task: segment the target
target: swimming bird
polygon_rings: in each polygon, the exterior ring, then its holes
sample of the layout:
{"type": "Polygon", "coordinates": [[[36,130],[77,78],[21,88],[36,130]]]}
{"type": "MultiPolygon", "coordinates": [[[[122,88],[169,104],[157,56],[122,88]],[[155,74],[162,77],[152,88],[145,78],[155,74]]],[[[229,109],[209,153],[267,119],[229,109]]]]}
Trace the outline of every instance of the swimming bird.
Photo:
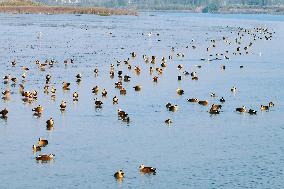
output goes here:
{"type": "Polygon", "coordinates": [[[198,99],[196,98],[191,98],[186,100],[189,102],[198,102],[198,99]]]}
{"type": "Polygon", "coordinates": [[[103,103],[103,102],[99,100],[98,101],[96,97],[95,102],[96,108],[101,108],[103,103]]]}
{"type": "Polygon", "coordinates": [[[67,107],[66,101],[62,100],[60,105],[60,109],[61,111],[65,111],[66,109],[66,105],[67,107]]]}
{"type": "Polygon", "coordinates": [[[158,82],[158,77],[156,76],[153,77],[153,82],[158,82]]]}
{"type": "Polygon", "coordinates": [[[135,90],[136,91],[140,91],[142,87],[141,85],[137,85],[133,87],[135,90]]]}
{"type": "Polygon", "coordinates": [[[49,155],[46,154],[42,154],[36,157],[37,162],[38,161],[44,161],[44,162],[53,160],[55,156],[54,154],[47,154],[49,155]]]}
{"type": "Polygon", "coordinates": [[[79,96],[77,92],[74,92],[73,95],[73,101],[78,101],[78,98],[79,96]]]}
{"type": "Polygon", "coordinates": [[[107,92],[106,89],[103,89],[102,93],[102,97],[106,97],[107,96],[107,92]]]}
{"type": "Polygon", "coordinates": [[[46,126],[49,131],[52,127],[53,129],[54,123],[54,122],[53,118],[50,118],[50,119],[46,121],[46,126]]]}
{"type": "Polygon", "coordinates": [[[156,168],[150,167],[145,167],[144,164],[141,164],[139,167],[140,172],[145,173],[151,173],[155,174],[156,172],[156,168]]]}
{"type": "Polygon", "coordinates": [[[249,109],[248,113],[251,115],[256,115],[257,111],[252,109],[249,109]]]}
{"type": "Polygon", "coordinates": [[[237,89],[234,85],[231,89],[231,92],[236,92],[237,89]]]}
{"type": "Polygon", "coordinates": [[[179,88],[176,90],[176,91],[178,95],[183,95],[184,94],[184,90],[183,90],[179,88]]]}
{"type": "Polygon", "coordinates": [[[46,147],[44,146],[48,145],[48,140],[41,138],[39,138],[38,142],[38,146],[42,147],[46,147]]]}
{"type": "Polygon", "coordinates": [[[269,102],[268,106],[271,107],[275,106],[274,105],[274,103],[273,102],[269,102]]]}
{"type": "Polygon", "coordinates": [[[118,102],[118,98],[119,97],[115,96],[113,98],[113,104],[117,104],[118,102]]]}
{"type": "Polygon", "coordinates": [[[42,109],[44,108],[40,105],[36,107],[31,110],[35,112],[35,114],[39,115],[42,114],[44,109],[42,109]]]}
{"type": "Polygon", "coordinates": [[[222,103],[226,102],[224,101],[226,100],[222,97],[219,101],[222,103]]]}
{"type": "Polygon", "coordinates": [[[120,179],[124,178],[124,172],[121,170],[117,171],[114,175],[114,176],[116,179],[120,179]]]}
{"type": "Polygon", "coordinates": [[[260,109],[263,111],[265,111],[269,110],[269,106],[267,106],[261,105],[260,109]]]}
{"type": "Polygon", "coordinates": [[[246,107],[244,106],[240,108],[236,108],[236,111],[241,113],[246,112],[246,107]]]}
{"type": "Polygon", "coordinates": [[[198,101],[198,104],[205,106],[206,106],[208,105],[208,101],[206,100],[202,101],[198,101]]]}
{"type": "Polygon", "coordinates": [[[41,147],[39,146],[32,145],[34,146],[32,147],[34,152],[41,151],[41,147]]]}
{"type": "Polygon", "coordinates": [[[6,118],[8,114],[8,112],[7,108],[4,108],[4,109],[0,111],[1,117],[2,118],[6,118]]]}
{"type": "Polygon", "coordinates": [[[172,120],[170,119],[166,119],[165,122],[167,124],[171,124],[172,122],[172,120]]]}
{"type": "Polygon", "coordinates": [[[63,88],[62,86],[63,90],[70,90],[69,85],[70,87],[70,83],[65,82],[61,83],[63,84],[63,88]]]}

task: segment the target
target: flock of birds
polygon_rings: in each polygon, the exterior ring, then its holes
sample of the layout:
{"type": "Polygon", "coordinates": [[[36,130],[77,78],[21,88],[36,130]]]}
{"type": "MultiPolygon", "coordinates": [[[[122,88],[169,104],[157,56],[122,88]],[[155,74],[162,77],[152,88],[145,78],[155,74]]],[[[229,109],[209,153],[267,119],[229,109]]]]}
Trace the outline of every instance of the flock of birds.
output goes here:
{"type": "MultiPolygon", "coordinates": [[[[167,60],[171,60],[175,56],[180,57],[184,57],[184,54],[180,52],[176,53],[174,47],[170,48],[171,55],[163,57],[159,60],[155,55],[151,56],[143,55],[142,57],[145,64],[133,67],[131,63],[137,56],[136,52],[130,53],[130,57],[123,61],[117,60],[117,62],[110,65],[109,75],[111,79],[117,78],[117,82],[113,82],[114,87],[118,90],[120,95],[127,95],[127,91],[123,84],[131,81],[131,75],[126,75],[121,68],[121,66],[125,66],[129,70],[134,70],[135,74],[140,75],[142,66],[148,66],[150,76],[153,82],[158,82],[160,78],[159,77],[167,67],[167,60]]],[[[206,50],[209,54],[208,58],[200,58],[201,61],[229,60],[231,55],[240,55],[249,53],[254,41],[259,40],[271,40],[274,33],[270,31],[265,26],[251,29],[239,28],[237,30],[235,39],[231,40],[227,37],[223,37],[222,40],[227,45],[235,44],[237,46],[233,52],[226,51],[214,54],[210,53],[212,49],[216,49],[217,44],[216,39],[211,39],[208,47],[206,50]],[[251,40],[246,46],[242,47],[242,39],[246,35],[251,36],[251,40]]],[[[27,76],[30,69],[26,66],[21,66],[23,73],[20,78],[14,77],[10,74],[3,76],[3,82],[7,89],[2,92],[2,99],[5,101],[9,101],[11,96],[15,94],[10,92],[9,85],[16,86],[18,82],[19,92],[23,102],[32,104],[38,100],[38,90],[26,90],[25,85],[25,79],[27,76]],[[22,78],[22,82],[18,81],[22,78]]],[[[95,96],[94,103],[97,109],[102,108],[104,101],[98,99],[100,93],[103,98],[109,95],[107,89],[97,85],[92,88],[91,91],[95,96]]],[[[45,83],[43,83],[43,91],[46,95],[50,95],[51,99],[54,100],[56,96],[57,87],[51,85],[52,75],[49,74],[45,76],[45,83]]],[[[180,75],[178,75],[177,80],[182,80],[182,75],[191,76],[192,80],[198,80],[199,78],[197,72],[188,72],[181,63],[176,67],[180,71],[180,75]]],[[[51,67],[59,62],[53,60],[47,60],[43,63],[36,59],[35,63],[39,70],[43,71],[51,67]]],[[[219,114],[223,105],[227,102],[222,96],[219,100],[221,104],[211,104],[208,113],[211,114],[219,114]]],[[[34,144],[32,148],[35,153],[40,152],[43,148],[49,144],[47,139],[39,138],[36,145],[34,144]]],[[[47,162],[51,161],[55,158],[55,154],[39,154],[34,158],[39,162],[47,162]]],[[[130,123],[130,118],[128,113],[121,109],[117,109],[118,119],[124,122],[130,123]]],[[[245,106],[236,107],[235,111],[241,113],[247,113],[253,115],[257,115],[257,110],[251,109],[247,110],[245,106]]],[[[156,174],[156,168],[150,167],[146,167],[142,163],[138,169],[143,173],[156,174]]],[[[209,101],[205,99],[201,100],[193,97],[186,100],[191,103],[197,103],[203,106],[209,106],[209,101]]],[[[38,105],[31,110],[36,117],[41,117],[44,111],[44,106],[38,105]]],[[[267,104],[259,106],[261,111],[267,111],[274,106],[274,102],[268,102],[267,104]]],[[[169,111],[175,112],[179,106],[171,103],[167,103],[165,108],[169,111]]],[[[46,121],[46,126],[47,130],[52,130],[54,126],[54,121],[52,117],[46,121]]],[[[0,111],[1,119],[7,119],[9,112],[7,108],[5,108],[0,111]]],[[[62,91],[70,91],[70,83],[63,80],[62,85],[62,91]]],[[[124,174],[123,170],[118,170],[114,175],[115,179],[120,179],[124,178],[124,174]]],[[[67,104],[66,101],[62,100],[59,106],[60,111],[64,112],[67,108],[67,104]]],[[[74,102],[80,101],[79,100],[80,93],[74,92],[72,96],[74,102]]],[[[64,61],[65,66],[76,63],[74,59],[68,59],[64,61]]],[[[80,83],[83,77],[80,73],[75,76],[76,83],[80,83]]],[[[112,101],[114,105],[119,104],[119,96],[113,96],[112,101]]],[[[137,85],[133,87],[134,91],[138,92],[142,90],[142,85],[137,85]]],[[[179,87],[176,91],[177,95],[184,95],[185,91],[179,87]]],[[[11,63],[11,67],[16,67],[18,62],[14,59],[11,63]]],[[[233,93],[237,93],[237,88],[234,86],[229,90],[233,93]]],[[[99,68],[95,68],[93,73],[97,76],[99,73],[99,68]]],[[[169,124],[174,122],[170,119],[166,119],[164,123],[169,124]]],[[[196,49],[197,45],[187,46],[186,48],[196,49]]],[[[216,97],[216,93],[211,93],[211,97],[216,97]]],[[[222,64],[221,69],[225,70],[226,66],[222,64]]],[[[195,66],[201,68],[200,64],[195,66]]]]}

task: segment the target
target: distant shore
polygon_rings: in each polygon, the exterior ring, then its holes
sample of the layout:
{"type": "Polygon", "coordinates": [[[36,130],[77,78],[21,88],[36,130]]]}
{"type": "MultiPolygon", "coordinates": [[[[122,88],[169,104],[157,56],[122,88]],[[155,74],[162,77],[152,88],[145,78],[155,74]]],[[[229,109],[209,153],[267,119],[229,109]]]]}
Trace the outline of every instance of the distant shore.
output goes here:
{"type": "Polygon", "coordinates": [[[136,10],[122,9],[107,8],[97,7],[81,7],[61,6],[44,6],[41,5],[37,6],[0,6],[0,13],[21,14],[94,14],[103,16],[116,15],[136,15],[138,14],[136,10]]]}

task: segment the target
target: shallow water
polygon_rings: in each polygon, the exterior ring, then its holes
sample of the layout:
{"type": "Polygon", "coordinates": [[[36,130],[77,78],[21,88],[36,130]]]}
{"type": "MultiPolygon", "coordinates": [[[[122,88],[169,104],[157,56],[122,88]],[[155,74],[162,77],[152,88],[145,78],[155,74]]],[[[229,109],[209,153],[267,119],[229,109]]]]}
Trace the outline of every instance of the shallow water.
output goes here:
{"type": "MultiPolygon", "coordinates": [[[[19,79],[15,87],[1,83],[1,92],[8,88],[13,92],[9,101],[1,100],[0,109],[7,107],[9,111],[7,120],[0,119],[0,188],[202,188],[283,188],[284,146],[284,104],[282,100],[284,93],[284,67],[283,62],[284,16],[254,15],[219,15],[158,12],[142,13],[137,17],[127,16],[114,16],[104,17],[89,15],[0,15],[0,77],[9,74],[19,79]],[[223,51],[227,48],[221,40],[223,36],[234,39],[238,27],[250,28],[264,26],[275,32],[271,41],[261,40],[255,41],[250,54],[239,56],[230,55],[231,60],[211,61],[200,61],[200,58],[209,58],[205,48],[210,44],[210,39],[217,39],[216,53],[223,51]],[[109,64],[116,64],[116,60],[126,60],[133,50],[138,54],[135,59],[130,58],[132,67],[139,64],[143,70],[137,76],[133,70],[129,71],[123,63],[115,71],[121,70],[132,77],[131,82],[123,84],[127,90],[127,96],[121,96],[113,83],[118,81],[116,74],[114,79],[109,78],[109,64]],[[185,54],[184,58],[174,56],[174,60],[167,60],[168,66],[155,85],[152,81],[152,77],[158,74],[149,75],[149,65],[143,62],[142,55],[156,55],[159,64],[162,56],[168,57],[172,46],[176,48],[174,54],[181,52],[185,54]],[[40,136],[49,139],[49,145],[42,149],[42,153],[53,153],[57,156],[51,163],[39,163],[35,161],[36,154],[32,153],[32,145],[36,143],[40,136]],[[29,67],[25,84],[26,90],[38,90],[38,100],[31,104],[23,103],[18,88],[22,73],[21,66],[29,67]],[[216,104],[222,95],[226,100],[220,115],[211,116],[208,112],[210,108],[187,102],[187,98],[196,97],[216,104]],[[107,88],[108,94],[106,98],[97,97],[104,102],[102,109],[96,109],[91,88],[99,84],[100,89],[107,88]],[[57,87],[55,102],[43,92],[46,74],[52,75],[51,84],[57,87]],[[177,68],[177,64],[183,64],[187,72],[197,71],[199,81],[192,81],[190,76],[183,76],[181,81],[177,81],[177,76],[181,74],[177,68]],[[36,58],[42,62],[49,58],[58,61],[52,68],[46,67],[46,71],[39,71],[35,62],[36,58]],[[140,175],[138,168],[141,163],[157,168],[157,175],[140,175]],[[236,113],[234,108],[244,106],[258,110],[258,114],[254,116],[236,113]],[[118,107],[130,114],[130,124],[124,123],[116,117],[118,107]],[[267,112],[259,112],[259,106],[273,100],[276,106],[267,112]],[[121,184],[113,178],[114,172],[122,168],[126,176],[121,184]],[[44,107],[44,114],[39,118],[33,117],[32,109],[40,104],[44,107]],[[53,131],[47,131],[45,121],[51,117],[56,121],[53,131]],[[178,112],[168,112],[165,106],[169,102],[179,105],[178,112]],[[67,100],[67,111],[62,114],[58,108],[62,99],[67,100]],[[71,90],[65,93],[61,89],[63,81],[71,82],[71,90]],[[74,103],[71,96],[74,91],[79,92],[79,101],[74,103]],[[119,96],[119,104],[114,106],[111,101],[114,95],[119,96]],[[178,96],[175,91],[180,86],[186,93],[182,96],[178,96]],[[78,85],[75,78],[77,73],[82,73],[82,82],[78,85]],[[141,92],[135,92],[132,87],[141,83],[142,88],[141,92]],[[64,65],[63,60],[74,58],[74,64],[64,65]],[[238,90],[235,95],[230,92],[231,86],[236,86],[238,90]],[[170,117],[173,122],[169,127],[163,122],[170,117]],[[11,62],[15,58],[17,62],[16,67],[11,67],[11,62]],[[193,44],[198,47],[194,50],[185,46],[193,44]],[[215,92],[218,97],[214,98],[210,97],[210,92],[215,92]],[[226,65],[226,71],[219,69],[222,64],[226,65]],[[97,78],[92,70],[99,69],[97,78]],[[142,33],[154,32],[151,37],[142,33]],[[200,70],[195,65],[203,65],[200,70]]],[[[243,43],[248,44],[249,40],[245,38],[243,43]]]]}

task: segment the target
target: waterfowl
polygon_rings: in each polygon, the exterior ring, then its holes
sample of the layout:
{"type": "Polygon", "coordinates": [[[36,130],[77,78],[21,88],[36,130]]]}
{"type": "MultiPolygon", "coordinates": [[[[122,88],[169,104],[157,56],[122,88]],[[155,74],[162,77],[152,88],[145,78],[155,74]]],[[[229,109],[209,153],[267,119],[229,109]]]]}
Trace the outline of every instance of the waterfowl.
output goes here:
{"type": "Polygon", "coordinates": [[[81,79],[82,77],[81,73],[77,74],[76,77],[75,75],[76,79],[81,79]]]}
{"type": "Polygon", "coordinates": [[[198,78],[199,77],[196,76],[192,77],[192,80],[198,80],[198,78]]]}
{"type": "Polygon", "coordinates": [[[74,92],[73,95],[73,101],[78,101],[78,96],[79,96],[77,92],[74,92]]]}
{"type": "Polygon", "coordinates": [[[209,105],[208,104],[208,101],[206,100],[204,101],[198,101],[198,104],[205,106],[209,105]]]}
{"type": "Polygon", "coordinates": [[[178,95],[183,95],[184,94],[184,90],[183,90],[179,88],[176,90],[176,91],[178,95]]]}
{"type": "Polygon", "coordinates": [[[0,111],[1,117],[2,118],[6,118],[8,114],[8,111],[5,107],[4,109],[0,111]]]}
{"type": "Polygon", "coordinates": [[[196,98],[191,98],[186,100],[189,102],[198,102],[198,99],[196,98]]]}
{"type": "Polygon", "coordinates": [[[121,170],[120,170],[118,171],[114,174],[114,177],[117,179],[122,179],[124,176],[124,172],[121,170]]]}
{"type": "Polygon", "coordinates": [[[40,138],[39,138],[38,142],[38,146],[42,147],[46,147],[44,146],[48,145],[48,140],[40,138]]]}
{"type": "Polygon", "coordinates": [[[97,67],[96,69],[95,67],[94,72],[97,76],[98,75],[99,71],[97,67]]]}
{"type": "Polygon", "coordinates": [[[139,85],[132,87],[136,90],[134,91],[140,91],[142,87],[141,85],[139,85]]]}
{"type": "Polygon", "coordinates": [[[128,117],[128,114],[124,111],[123,111],[120,109],[118,109],[118,116],[122,118],[128,117]]]}
{"type": "Polygon", "coordinates": [[[62,100],[60,105],[60,109],[61,111],[65,111],[66,109],[66,105],[67,107],[66,101],[62,100]]]}
{"type": "Polygon", "coordinates": [[[40,105],[32,109],[32,111],[36,112],[34,113],[39,115],[43,113],[43,107],[40,105]]]}
{"type": "Polygon", "coordinates": [[[225,99],[222,97],[219,101],[223,103],[225,102],[225,99]]]}
{"type": "Polygon", "coordinates": [[[46,125],[47,129],[51,129],[54,125],[54,121],[53,118],[50,118],[50,119],[46,121],[46,125]]]}
{"type": "Polygon", "coordinates": [[[178,105],[170,105],[168,108],[168,110],[173,112],[177,110],[178,109],[178,105]]]}
{"type": "Polygon", "coordinates": [[[265,111],[269,110],[269,106],[267,106],[261,105],[260,109],[263,111],[265,111]]]}
{"type": "Polygon", "coordinates": [[[237,88],[235,86],[231,88],[231,92],[236,92],[237,88]]]}
{"type": "Polygon", "coordinates": [[[101,108],[103,103],[102,101],[95,99],[95,102],[96,108],[101,108]]]}
{"type": "Polygon", "coordinates": [[[216,97],[216,94],[215,93],[211,93],[210,96],[212,97],[216,97]]]}
{"type": "Polygon", "coordinates": [[[106,97],[107,96],[107,92],[106,89],[103,89],[102,93],[102,97],[106,97]]]}
{"type": "Polygon", "coordinates": [[[178,81],[179,81],[183,78],[181,76],[178,76],[178,81]]]}
{"type": "Polygon", "coordinates": [[[41,147],[39,146],[32,145],[34,146],[32,147],[34,152],[41,151],[41,147]]]}
{"type": "Polygon", "coordinates": [[[11,61],[12,66],[14,67],[16,64],[16,60],[12,60],[14,61],[11,61]]]}
{"type": "Polygon", "coordinates": [[[46,154],[42,154],[36,157],[37,162],[38,161],[50,161],[54,159],[55,155],[53,154],[47,154],[49,155],[46,154]]]}
{"type": "Polygon", "coordinates": [[[124,88],[120,89],[120,95],[126,95],[126,90],[127,89],[124,88]]]}
{"type": "Polygon", "coordinates": [[[209,113],[212,114],[219,114],[220,112],[218,109],[210,108],[209,113]]]}
{"type": "Polygon", "coordinates": [[[268,106],[271,107],[275,106],[274,105],[274,103],[273,102],[269,102],[268,106]]]}
{"type": "Polygon", "coordinates": [[[236,111],[241,113],[246,112],[246,107],[244,106],[240,108],[236,108],[236,111]]]}
{"type": "Polygon", "coordinates": [[[70,83],[65,82],[61,83],[63,84],[63,88],[62,86],[63,90],[70,90],[69,85],[70,87],[70,83]]]}
{"type": "Polygon", "coordinates": [[[46,75],[46,83],[49,83],[51,78],[51,76],[50,75],[46,75]]]}
{"type": "Polygon", "coordinates": [[[172,122],[172,120],[170,119],[166,119],[165,122],[167,124],[171,124],[172,122]]]}
{"type": "Polygon", "coordinates": [[[193,77],[195,77],[197,73],[195,72],[191,72],[190,76],[191,75],[193,77]]]}
{"type": "Polygon", "coordinates": [[[136,53],[134,52],[131,53],[132,58],[135,58],[136,57],[136,53]]]}
{"type": "Polygon", "coordinates": [[[119,97],[115,96],[113,98],[113,104],[117,104],[118,102],[118,98],[119,97]]]}
{"type": "Polygon", "coordinates": [[[179,69],[179,70],[183,68],[183,65],[181,64],[179,64],[177,68],[179,69]]]}
{"type": "Polygon", "coordinates": [[[158,77],[156,76],[153,77],[153,82],[158,82],[158,77]]]}
{"type": "Polygon", "coordinates": [[[252,109],[249,109],[248,113],[251,115],[256,115],[257,111],[252,109]]]}
{"type": "Polygon", "coordinates": [[[129,82],[131,77],[127,75],[125,75],[124,78],[124,82],[129,82]]]}
{"type": "Polygon", "coordinates": [[[100,87],[96,86],[92,88],[92,93],[98,94],[97,93],[99,92],[99,88],[100,87]]]}
{"type": "Polygon", "coordinates": [[[212,104],[211,109],[218,110],[222,108],[222,105],[214,104],[212,104]]]}
{"type": "Polygon", "coordinates": [[[139,167],[140,172],[145,173],[151,173],[155,174],[156,172],[156,168],[150,167],[145,167],[144,164],[141,164],[139,167]]]}

